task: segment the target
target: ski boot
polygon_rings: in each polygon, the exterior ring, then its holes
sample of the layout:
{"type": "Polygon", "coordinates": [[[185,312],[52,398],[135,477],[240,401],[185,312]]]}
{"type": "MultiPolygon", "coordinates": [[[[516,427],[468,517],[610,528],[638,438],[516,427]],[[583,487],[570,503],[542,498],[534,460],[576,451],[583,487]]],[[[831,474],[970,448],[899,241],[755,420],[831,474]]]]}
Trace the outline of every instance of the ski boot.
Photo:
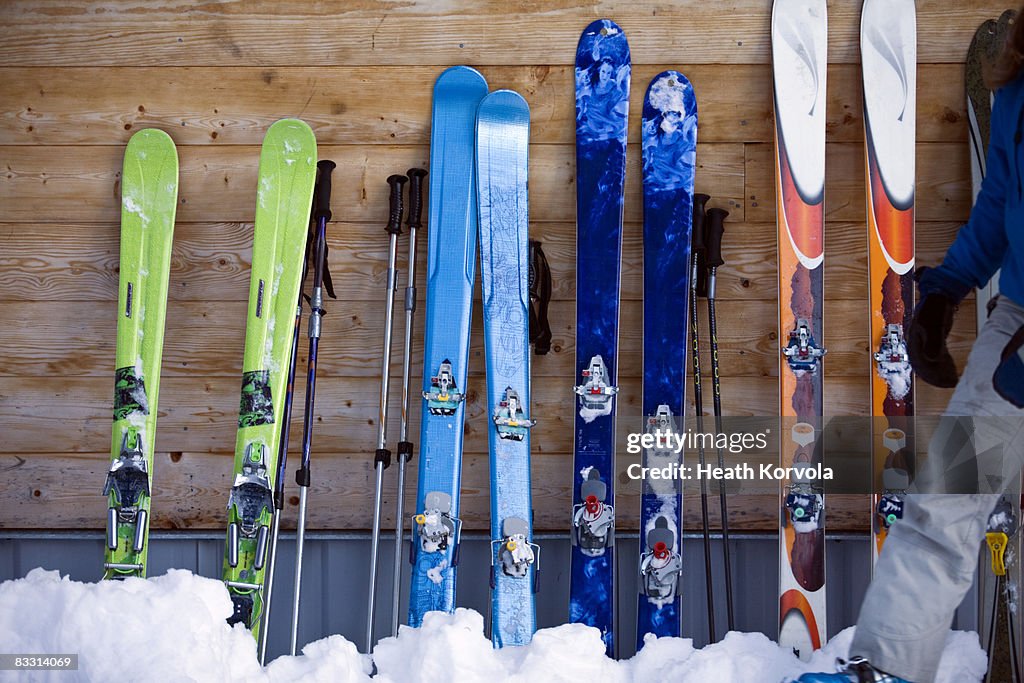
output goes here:
{"type": "Polygon", "coordinates": [[[586,481],[581,484],[580,494],[584,502],[574,506],[572,543],[578,546],[583,554],[592,557],[603,556],[606,548],[614,545],[614,507],[604,503],[607,493],[607,484],[601,480],[599,471],[592,468],[586,481]]]}
{"type": "Polygon", "coordinates": [[[848,661],[838,660],[836,673],[809,673],[805,674],[791,683],[912,683],[906,680],[881,671],[873,667],[864,659],[857,656],[848,661]]]}
{"type": "Polygon", "coordinates": [[[646,596],[655,600],[668,602],[674,600],[678,591],[682,568],[681,555],[673,551],[674,543],[674,533],[669,527],[668,519],[660,515],[655,522],[655,526],[647,535],[647,550],[642,554],[640,564],[640,573],[643,591],[646,596]]]}

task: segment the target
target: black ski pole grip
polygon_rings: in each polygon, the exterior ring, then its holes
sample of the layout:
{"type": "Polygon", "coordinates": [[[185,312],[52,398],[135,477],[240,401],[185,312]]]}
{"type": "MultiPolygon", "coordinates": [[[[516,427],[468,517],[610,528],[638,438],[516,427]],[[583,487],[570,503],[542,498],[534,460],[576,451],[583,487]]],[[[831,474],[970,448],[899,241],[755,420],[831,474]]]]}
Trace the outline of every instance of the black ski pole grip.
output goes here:
{"type": "Polygon", "coordinates": [[[412,168],[407,171],[410,184],[409,193],[409,204],[407,226],[411,229],[420,229],[422,226],[422,194],[423,182],[428,172],[421,168],[412,168]]]}
{"type": "Polygon", "coordinates": [[[707,266],[712,267],[717,267],[724,264],[721,248],[724,231],[724,220],[730,214],[726,210],[719,208],[712,208],[706,211],[705,228],[706,239],[705,244],[707,266]]]}
{"type": "Polygon", "coordinates": [[[327,221],[331,221],[332,215],[330,208],[331,182],[331,173],[336,168],[336,164],[332,161],[328,160],[322,160],[317,163],[319,174],[316,184],[314,203],[314,218],[318,220],[322,218],[327,221]]]}
{"type": "Polygon", "coordinates": [[[706,218],[705,207],[706,203],[710,200],[710,196],[702,193],[694,194],[693,201],[693,211],[691,239],[691,250],[694,255],[698,255],[705,251],[705,216],[706,218]]]}
{"type": "Polygon", "coordinates": [[[401,223],[403,211],[403,205],[402,194],[404,185],[407,180],[405,176],[396,174],[388,177],[387,181],[390,187],[389,214],[389,220],[386,230],[389,234],[401,235],[401,223]]]}

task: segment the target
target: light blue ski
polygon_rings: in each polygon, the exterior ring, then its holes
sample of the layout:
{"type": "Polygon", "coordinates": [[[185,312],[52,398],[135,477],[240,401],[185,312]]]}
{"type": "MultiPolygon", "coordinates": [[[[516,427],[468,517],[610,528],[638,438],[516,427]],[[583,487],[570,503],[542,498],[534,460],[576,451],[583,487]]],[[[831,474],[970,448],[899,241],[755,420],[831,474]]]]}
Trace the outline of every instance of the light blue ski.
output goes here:
{"type": "Polygon", "coordinates": [[[500,89],[485,97],[478,110],[476,148],[482,284],[489,429],[491,498],[491,535],[492,641],[496,647],[528,644],[536,628],[534,589],[539,563],[539,547],[532,542],[530,454],[530,402],[528,212],[527,183],[529,124],[529,109],[525,100],[515,92],[500,89]]]}
{"type": "Polygon", "coordinates": [[[458,517],[472,295],[475,272],[477,225],[474,156],[475,121],[478,105],[487,92],[486,80],[476,71],[466,66],[450,67],[439,76],[434,87],[430,157],[428,264],[422,422],[416,511],[413,522],[410,558],[413,564],[409,605],[409,625],[419,627],[427,611],[453,612],[455,606],[456,570],[461,523],[458,517]]]}
{"type": "MultiPolygon", "coordinates": [[[[697,131],[697,109],[693,88],[685,76],[675,71],[664,71],[651,80],[645,99],[641,123],[644,208],[644,336],[642,405],[646,432],[655,434],[662,446],[668,443],[667,433],[685,433],[683,406],[685,390],[691,230],[697,131]]],[[[681,584],[682,492],[679,479],[645,479],[641,495],[639,588],[637,619],[637,648],[642,647],[646,634],[679,637],[681,633],[681,584]]],[[[683,464],[683,455],[671,448],[657,447],[643,451],[643,466],[658,469],[683,464]]]]}

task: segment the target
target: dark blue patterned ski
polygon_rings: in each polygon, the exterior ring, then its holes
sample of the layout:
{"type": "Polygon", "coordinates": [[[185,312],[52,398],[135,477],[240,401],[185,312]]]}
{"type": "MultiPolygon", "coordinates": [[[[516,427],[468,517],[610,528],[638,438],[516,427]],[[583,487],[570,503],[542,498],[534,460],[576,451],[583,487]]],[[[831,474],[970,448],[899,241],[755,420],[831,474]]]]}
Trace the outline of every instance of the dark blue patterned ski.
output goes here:
{"type": "Polygon", "coordinates": [[[614,503],[613,488],[619,280],[630,70],[629,47],[622,29],[609,20],[597,20],[585,28],[578,45],[575,70],[576,98],[577,200],[576,412],[574,434],[574,485],[571,572],[570,621],[600,628],[609,654],[614,655],[614,503]]]}
{"type": "MultiPolygon", "coordinates": [[[[643,451],[643,466],[661,469],[683,464],[683,453],[674,451],[667,433],[683,433],[683,400],[685,391],[690,249],[697,129],[697,110],[694,92],[686,77],[675,71],[665,71],[654,78],[647,90],[642,117],[642,157],[644,208],[644,335],[642,399],[645,431],[656,436],[656,447],[643,451]]],[[[682,491],[679,479],[648,479],[643,482],[641,505],[639,585],[637,620],[637,648],[642,647],[645,635],[680,637],[680,616],[682,491]]]]}

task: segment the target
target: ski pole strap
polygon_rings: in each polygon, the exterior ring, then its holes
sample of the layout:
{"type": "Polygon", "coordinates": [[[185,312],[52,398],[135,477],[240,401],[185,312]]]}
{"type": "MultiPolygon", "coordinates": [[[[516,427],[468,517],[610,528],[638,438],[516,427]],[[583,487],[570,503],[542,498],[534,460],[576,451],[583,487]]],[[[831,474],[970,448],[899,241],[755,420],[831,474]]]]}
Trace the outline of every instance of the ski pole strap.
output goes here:
{"type": "Polygon", "coordinates": [[[727,210],[719,208],[712,208],[706,211],[705,230],[705,250],[707,267],[716,268],[724,264],[722,256],[721,247],[724,230],[724,219],[729,215],[727,210]]]}
{"type": "Polygon", "coordinates": [[[705,205],[710,199],[710,195],[699,193],[693,196],[693,209],[691,231],[691,255],[696,261],[697,268],[695,281],[690,286],[695,289],[698,297],[707,297],[708,282],[705,253],[706,221],[705,205]]]}
{"type": "Polygon", "coordinates": [[[552,335],[548,319],[548,312],[552,291],[552,282],[550,269],[545,255],[541,247],[541,242],[536,240],[529,240],[529,291],[530,295],[529,318],[529,331],[530,343],[534,344],[535,355],[544,355],[548,353],[551,345],[552,335]]]}
{"type": "Polygon", "coordinates": [[[387,182],[390,187],[389,214],[389,220],[386,230],[389,234],[401,235],[401,222],[403,211],[403,202],[402,197],[403,187],[407,179],[404,175],[395,174],[388,177],[387,182]]]}
{"type": "Polygon", "coordinates": [[[407,225],[410,229],[418,229],[422,228],[422,193],[423,181],[428,172],[421,168],[412,168],[407,171],[407,175],[410,183],[409,192],[409,205],[407,225]]]}

